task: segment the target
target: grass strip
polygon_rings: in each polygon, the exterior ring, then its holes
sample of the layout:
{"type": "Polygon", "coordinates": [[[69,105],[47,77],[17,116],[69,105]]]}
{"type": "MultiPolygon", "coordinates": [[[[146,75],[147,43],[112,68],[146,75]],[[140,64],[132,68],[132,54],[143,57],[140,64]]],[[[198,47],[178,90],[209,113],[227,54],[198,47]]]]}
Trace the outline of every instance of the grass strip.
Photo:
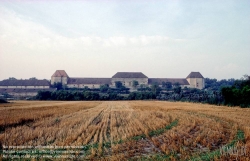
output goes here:
{"type": "Polygon", "coordinates": [[[170,129],[178,124],[178,120],[176,120],[172,122],[164,128],[159,129],[155,130],[149,132],[149,136],[151,137],[159,135],[163,133],[167,130],[171,130],[170,129]]]}
{"type": "MultiPolygon", "coordinates": [[[[199,156],[191,158],[190,161],[208,161],[212,160],[216,157],[220,157],[221,155],[221,150],[220,149],[210,152],[208,152],[204,154],[199,155],[199,156]]],[[[240,130],[238,130],[236,135],[235,139],[230,142],[229,144],[225,145],[223,149],[224,151],[225,152],[226,152],[235,146],[235,144],[239,141],[244,141],[245,137],[244,135],[244,131],[240,130]]]]}

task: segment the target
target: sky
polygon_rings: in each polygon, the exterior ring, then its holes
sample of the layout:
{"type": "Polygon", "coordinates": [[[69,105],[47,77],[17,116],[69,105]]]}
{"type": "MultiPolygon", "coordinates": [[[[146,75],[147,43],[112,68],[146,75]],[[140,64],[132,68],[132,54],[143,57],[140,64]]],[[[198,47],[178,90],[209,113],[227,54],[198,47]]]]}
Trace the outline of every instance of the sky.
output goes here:
{"type": "Polygon", "coordinates": [[[33,77],[40,79],[49,79],[56,70],[65,70],[70,77],[111,77],[117,72],[142,72],[150,78],[186,78],[191,71],[198,71],[205,77],[219,79],[240,78],[245,74],[250,75],[250,0],[211,0],[207,1],[197,0],[188,1],[184,0],[97,0],[85,1],[75,0],[71,1],[63,0],[0,0],[0,80],[12,77],[19,79],[27,79],[33,77]]]}

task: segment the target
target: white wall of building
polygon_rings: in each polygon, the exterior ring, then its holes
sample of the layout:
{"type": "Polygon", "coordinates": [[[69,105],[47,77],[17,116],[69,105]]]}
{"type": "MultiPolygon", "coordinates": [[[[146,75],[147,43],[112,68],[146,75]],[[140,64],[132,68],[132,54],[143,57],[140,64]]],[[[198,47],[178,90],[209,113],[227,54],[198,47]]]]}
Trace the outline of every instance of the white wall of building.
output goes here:
{"type": "Polygon", "coordinates": [[[95,88],[100,88],[101,84],[67,84],[67,87],[70,88],[83,88],[87,87],[92,89],[95,88]]]}
{"type": "Polygon", "coordinates": [[[114,87],[115,87],[115,82],[119,81],[126,87],[131,88],[133,84],[134,79],[136,82],[137,80],[139,84],[138,86],[142,85],[140,84],[148,85],[148,78],[112,78],[111,83],[112,83],[111,86],[114,87]]]}
{"type": "Polygon", "coordinates": [[[62,83],[62,85],[66,85],[68,81],[68,78],[66,77],[51,77],[51,85],[53,85],[55,83],[62,83]]]}
{"type": "Polygon", "coordinates": [[[189,83],[190,84],[190,88],[194,88],[203,89],[205,87],[205,83],[204,78],[187,78],[187,80],[189,83]]]}

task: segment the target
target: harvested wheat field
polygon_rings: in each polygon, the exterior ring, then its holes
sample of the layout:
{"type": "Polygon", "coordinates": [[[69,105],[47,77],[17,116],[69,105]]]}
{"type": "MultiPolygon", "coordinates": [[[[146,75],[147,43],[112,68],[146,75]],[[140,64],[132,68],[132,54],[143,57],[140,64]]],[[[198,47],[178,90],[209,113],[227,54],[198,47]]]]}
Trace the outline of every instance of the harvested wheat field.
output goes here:
{"type": "MultiPolygon", "coordinates": [[[[72,154],[80,160],[86,159],[93,160],[196,160],[249,160],[250,152],[250,109],[246,109],[235,107],[216,106],[201,104],[153,101],[134,101],[80,102],[18,101],[7,104],[0,104],[0,143],[2,151],[11,148],[7,146],[43,147],[50,146],[60,151],[74,150],[74,153],[69,154],[65,154],[57,152],[57,154],[68,156],[72,154]]],[[[1,158],[5,159],[2,152],[1,158]]]]}

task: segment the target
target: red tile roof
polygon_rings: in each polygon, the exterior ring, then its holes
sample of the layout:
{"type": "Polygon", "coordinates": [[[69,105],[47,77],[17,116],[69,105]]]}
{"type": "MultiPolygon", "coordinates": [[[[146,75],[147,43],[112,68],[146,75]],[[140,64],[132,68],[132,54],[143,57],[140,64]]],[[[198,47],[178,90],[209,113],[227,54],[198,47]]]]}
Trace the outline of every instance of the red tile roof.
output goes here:
{"type": "Polygon", "coordinates": [[[149,78],[141,72],[118,72],[111,78],[149,78]]]}
{"type": "Polygon", "coordinates": [[[186,77],[189,78],[205,78],[199,73],[201,72],[192,72],[186,77]]]}
{"type": "Polygon", "coordinates": [[[66,70],[56,70],[56,72],[51,76],[54,77],[69,77],[65,71],[66,70]]]}

